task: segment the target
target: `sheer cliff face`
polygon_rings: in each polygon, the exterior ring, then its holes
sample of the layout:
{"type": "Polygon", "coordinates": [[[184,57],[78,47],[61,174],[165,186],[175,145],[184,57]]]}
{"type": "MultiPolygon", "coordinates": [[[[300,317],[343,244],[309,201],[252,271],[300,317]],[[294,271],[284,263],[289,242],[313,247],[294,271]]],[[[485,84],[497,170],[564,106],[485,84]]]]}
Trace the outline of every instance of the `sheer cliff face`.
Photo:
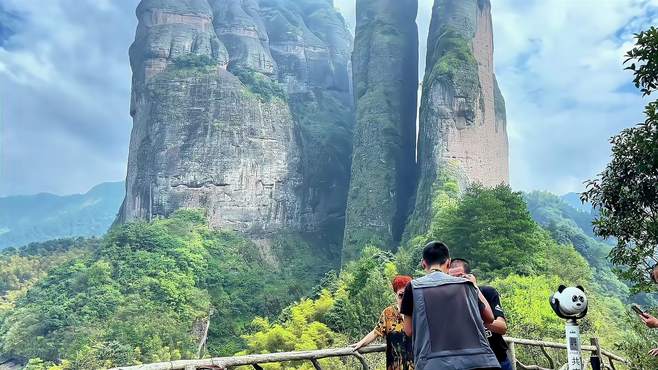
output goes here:
{"type": "Polygon", "coordinates": [[[420,112],[418,150],[419,184],[416,202],[415,219],[424,218],[430,207],[429,203],[434,186],[439,183],[443,171],[450,172],[460,178],[463,184],[478,182],[489,187],[509,182],[508,149],[504,100],[498,88],[493,67],[493,35],[489,0],[435,0],[428,41],[427,68],[425,72],[420,112]]]}
{"type": "Polygon", "coordinates": [[[350,140],[353,116],[348,74],[351,41],[342,18],[334,9],[330,0],[278,1],[274,0],[142,0],[137,10],[139,22],[135,40],[130,49],[133,83],[131,110],[133,121],[125,198],[118,221],[165,216],[182,207],[206,208],[213,226],[254,233],[282,230],[314,231],[341,224],[349,173],[350,140]],[[331,175],[315,176],[320,171],[331,175]]]}
{"type": "Polygon", "coordinates": [[[399,241],[406,219],[410,201],[415,185],[415,136],[418,74],[418,35],[416,23],[417,0],[356,0],[357,13],[355,41],[353,60],[354,89],[357,117],[354,135],[354,146],[350,187],[347,208],[343,255],[343,261],[357,257],[361,249],[368,244],[392,250],[399,241]]]}

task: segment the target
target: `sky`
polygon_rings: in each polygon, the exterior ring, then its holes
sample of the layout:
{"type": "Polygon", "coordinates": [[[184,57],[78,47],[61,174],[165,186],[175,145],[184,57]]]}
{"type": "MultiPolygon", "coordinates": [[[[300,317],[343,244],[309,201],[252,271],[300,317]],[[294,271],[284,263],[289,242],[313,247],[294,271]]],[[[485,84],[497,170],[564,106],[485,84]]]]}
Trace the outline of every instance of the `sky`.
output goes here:
{"type": "MultiPolygon", "coordinates": [[[[133,39],[137,22],[134,12],[138,0],[0,0],[0,196],[44,192],[63,194],[81,193],[101,182],[122,180],[125,176],[129,139],[132,124],[129,112],[131,74],[127,50],[133,39]]],[[[622,68],[623,55],[633,44],[633,33],[658,23],[658,0],[492,0],[496,75],[506,100],[510,146],[511,186],[518,191],[547,190],[558,194],[583,190],[583,182],[599,173],[609,160],[609,137],[643,120],[642,111],[646,102],[631,83],[632,74],[622,68]]],[[[420,72],[424,71],[424,56],[433,0],[419,0],[420,72]]],[[[334,0],[353,30],[354,26],[354,0],[334,0]]]]}

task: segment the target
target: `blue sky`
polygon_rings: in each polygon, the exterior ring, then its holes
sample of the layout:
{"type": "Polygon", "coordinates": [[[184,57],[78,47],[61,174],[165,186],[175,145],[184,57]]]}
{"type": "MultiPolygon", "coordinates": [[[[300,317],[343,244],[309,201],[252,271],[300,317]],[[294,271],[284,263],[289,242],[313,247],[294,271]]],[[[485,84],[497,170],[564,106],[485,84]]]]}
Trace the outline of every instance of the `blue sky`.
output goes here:
{"type": "MultiPolygon", "coordinates": [[[[128,113],[131,75],[128,59],[128,48],[134,36],[136,0],[1,0],[0,5],[0,195],[48,192],[63,194],[83,192],[100,182],[122,180],[125,176],[131,121],[128,113]]],[[[641,121],[645,101],[630,83],[631,75],[622,69],[623,54],[632,44],[632,33],[658,23],[658,0],[492,0],[494,29],[496,71],[507,105],[512,186],[519,190],[543,189],[558,193],[581,190],[583,181],[597,174],[609,160],[609,136],[641,121]]],[[[424,55],[432,1],[420,0],[418,21],[421,38],[421,61],[424,55]]],[[[334,0],[353,26],[354,0],[334,0]]]]}

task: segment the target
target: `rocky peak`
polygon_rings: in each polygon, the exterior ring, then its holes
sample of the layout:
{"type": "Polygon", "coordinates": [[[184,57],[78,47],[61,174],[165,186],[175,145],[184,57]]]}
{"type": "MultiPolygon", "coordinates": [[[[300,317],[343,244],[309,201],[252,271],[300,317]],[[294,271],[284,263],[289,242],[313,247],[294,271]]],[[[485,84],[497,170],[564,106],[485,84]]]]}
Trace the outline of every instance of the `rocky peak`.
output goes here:
{"type": "Polygon", "coordinates": [[[353,57],[353,77],[357,116],[355,131],[350,186],[347,208],[343,255],[343,261],[354,259],[367,244],[387,249],[394,249],[399,242],[410,207],[410,201],[415,189],[415,135],[418,79],[418,35],[416,23],[417,1],[381,0],[356,0],[357,12],[355,46],[353,57]]]}
{"type": "Polygon", "coordinates": [[[415,220],[421,223],[428,215],[432,190],[441,183],[442,172],[450,172],[461,179],[462,186],[475,181],[490,187],[509,182],[508,149],[504,101],[496,82],[493,65],[493,38],[490,1],[486,0],[435,0],[428,40],[427,65],[425,73],[420,111],[418,148],[419,184],[416,200],[415,220]]]}
{"type": "Polygon", "coordinates": [[[281,230],[318,231],[329,225],[341,225],[348,179],[349,149],[353,116],[348,77],[351,41],[344,22],[328,1],[311,0],[291,1],[260,0],[143,0],[137,8],[138,28],[130,52],[133,80],[131,111],[133,121],[125,198],[118,221],[166,216],[179,208],[199,207],[207,209],[212,226],[257,234],[281,230]],[[298,37],[283,39],[279,26],[283,18],[289,23],[288,30],[297,32],[298,37]],[[315,176],[317,172],[332,174],[330,179],[315,176]]]}

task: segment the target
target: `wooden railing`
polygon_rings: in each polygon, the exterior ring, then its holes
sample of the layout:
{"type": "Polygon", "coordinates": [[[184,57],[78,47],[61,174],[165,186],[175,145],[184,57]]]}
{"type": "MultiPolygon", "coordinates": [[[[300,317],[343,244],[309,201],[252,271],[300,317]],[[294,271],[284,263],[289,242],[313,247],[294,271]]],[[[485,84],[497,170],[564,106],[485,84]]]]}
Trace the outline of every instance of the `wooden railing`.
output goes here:
{"type": "MultiPolygon", "coordinates": [[[[505,339],[508,344],[509,348],[508,354],[513,364],[514,369],[529,370],[546,370],[567,369],[566,363],[556,367],[557,362],[547,351],[548,348],[557,349],[562,349],[566,350],[567,344],[534,340],[506,337],[505,339]],[[534,347],[539,347],[544,356],[549,364],[548,368],[543,367],[536,365],[526,365],[520,362],[516,357],[516,345],[522,345],[534,347]]],[[[585,352],[589,352],[596,355],[599,359],[601,364],[601,369],[616,370],[615,362],[630,366],[629,361],[613,353],[601,348],[597,338],[591,338],[591,345],[585,345],[581,346],[581,350],[585,352]]],[[[587,358],[582,358],[586,364],[590,360],[587,358]]]]}
{"type": "MultiPolygon", "coordinates": [[[[261,364],[272,363],[279,363],[293,361],[310,361],[316,370],[323,370],[318,360],[328,358],[343,358],[352,357],[357,359],[363,370],[369,370],[370,368],[363,354],[385,352],[385,344],[367,346],[357,351],[350,347],[307,351],[247,355],[241,356],[212,358],[193,360],[182,360],[115,368],[110,370],[198,370],[205,369],[224,370],[239,366],[250,366],[257,370],[262,369],[261,364]]],[[[515,369],[526,370],[551,370],[564,369],[565,365],[560,366],[554,358],[548,353],[547,349],[566,349],[566,345],[561,343],[505,337],[505,339],[509,346],[509,355],[515,369]],[[538,365],[527,365],[520,362],[516,356],[516,345],[539,347],[549,363],[549,368],[545,368],[538,365]]],[[[601,349],[596,339],[592,338],[592,345],[581,346],[583,351],[597,354],[602,364],[601,369],[616,370],[615,363],[629,365],[627,360],[611,352],[601,349]]],[[[588,358],[583,358],[586,363],[588,358]]]]}

